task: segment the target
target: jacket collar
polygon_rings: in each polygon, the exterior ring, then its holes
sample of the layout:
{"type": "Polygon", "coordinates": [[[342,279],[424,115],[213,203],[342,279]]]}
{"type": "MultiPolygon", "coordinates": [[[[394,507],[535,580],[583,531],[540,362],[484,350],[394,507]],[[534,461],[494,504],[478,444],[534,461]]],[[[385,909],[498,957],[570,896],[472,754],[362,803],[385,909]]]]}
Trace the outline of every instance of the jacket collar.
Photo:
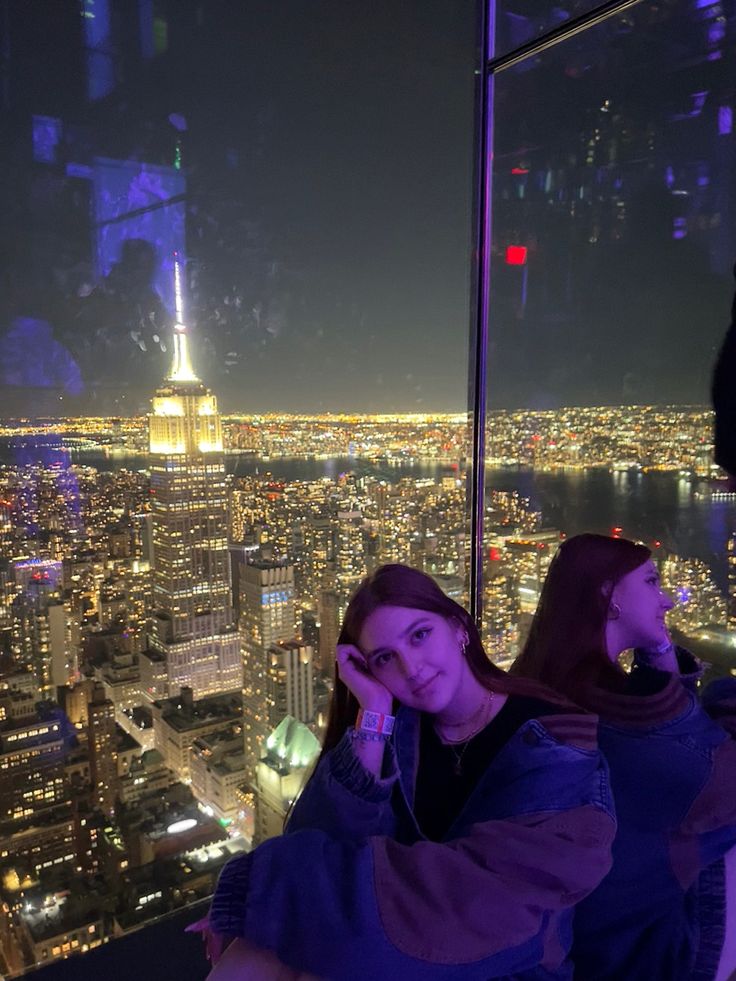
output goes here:
{"type": "Polygon", "coordinates": [[[658,691],[651,694],[641,694],[614,692],[593,686],[586,689],[584,701],[587,707],[600,716],[602,722],[628,728],[643,729],[653,728],[673,720],[684,714],[692,706],[692,697],[684,687],[679,676],[671,674],[663,687],[658,691]]]}

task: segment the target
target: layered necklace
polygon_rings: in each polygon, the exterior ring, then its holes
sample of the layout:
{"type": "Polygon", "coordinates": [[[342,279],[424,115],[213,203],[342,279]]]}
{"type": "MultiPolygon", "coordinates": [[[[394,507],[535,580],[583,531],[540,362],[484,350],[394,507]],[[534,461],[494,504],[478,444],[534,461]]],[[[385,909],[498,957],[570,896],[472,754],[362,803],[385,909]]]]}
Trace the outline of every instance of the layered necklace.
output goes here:
{"type": "Polygon", "coordinates": [[[442,743],[448,746],[454,757],[453,771],[456,776],[461,776],[463,758],[471,742],[486,726],[490,720],[493,704],[494,692],[489,690],[478,708],[471,716],[458,723],[448,723],[440,724],[435,721],[434,728],[442,743]],[[459,730],[466,729],[471,726],[470,731],[458,736],[457,733],[448,733],[447,730],[459,730]],[[455,747],[461,747],[459,750],[455,747]]]}

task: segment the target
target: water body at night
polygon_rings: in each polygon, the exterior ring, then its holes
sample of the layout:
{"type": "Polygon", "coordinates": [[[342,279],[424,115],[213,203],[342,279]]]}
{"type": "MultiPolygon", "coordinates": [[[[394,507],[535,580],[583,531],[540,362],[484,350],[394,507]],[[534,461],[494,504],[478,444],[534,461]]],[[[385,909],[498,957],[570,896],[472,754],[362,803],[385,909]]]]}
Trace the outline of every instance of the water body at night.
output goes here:
{"type": "MultiPolygon", "coordinates": [[[[512,468],[487,471],[488,488],[519,493],[530,500],[532,508],[541,511],[546,526],[555,527],[569,535],[587,531],[611,534],[613,527],[620,527],[624,536],[651,543],[657,539],[667,549],[683,557],[698,557],[710,566],[719,585],[725,590],[727,585],[726,545],[729,534],[736,529],[736,501],[699,500],[695,495],[696,485],[672,473],[613,473],[603,469],[549,472],[512,468]]],[[[288,482],[297,480],[334,479],[349,471],[360,477],[369,475],[395,483],[402,477],[424,478],[453,473],[449,465],[434,461],[404,461],[397,463],[342,457],[320,459],[286,458],[261,459],[243,454],[226,456],[227,471],[236,476],[271,475],[274,480],[288,482]]],[[[108,456],[100,452],[71,452],[73,462],[106,471],[123,468],[137,470],[146,469],[146,456],[108,456]]],[[[68,450],[36,447],[35,452],[25,443],[22,453],[6,439],[0,446],[0,462],[8,464],[39,462],[68,459],[68,450]]]]}

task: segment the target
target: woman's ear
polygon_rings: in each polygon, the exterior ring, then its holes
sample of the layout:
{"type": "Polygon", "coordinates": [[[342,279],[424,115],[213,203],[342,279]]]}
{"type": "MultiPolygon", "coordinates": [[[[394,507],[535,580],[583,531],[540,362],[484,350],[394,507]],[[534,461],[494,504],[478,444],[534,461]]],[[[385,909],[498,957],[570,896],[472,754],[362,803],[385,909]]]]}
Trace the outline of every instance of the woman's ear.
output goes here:
{"type": "Polygon", "coordinates": [[[464,647],[469,643],[469,634],[466,625],[458,618],[452,617],[455,627],[456,636],[459,644],[464,647]]]}

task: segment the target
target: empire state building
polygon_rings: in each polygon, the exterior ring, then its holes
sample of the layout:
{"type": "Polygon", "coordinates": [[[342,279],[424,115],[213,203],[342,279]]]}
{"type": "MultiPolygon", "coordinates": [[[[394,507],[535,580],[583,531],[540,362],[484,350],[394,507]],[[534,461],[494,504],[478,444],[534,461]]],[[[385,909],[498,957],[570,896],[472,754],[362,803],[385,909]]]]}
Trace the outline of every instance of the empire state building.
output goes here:
{"type": "Polygon", "coordinates": [[[227,542],[227,498],[221,422],[215,397],[195,375],[191,362],[182,307],[181,271],[178,257],[175,262],[176,323],[174,329],[174,354],[171,372],[154,396],[149,421],[149,439],[152,509],[154,625],[147,657],[158,665],[148,665],[157,682],[149,693],[155,697],[177,695],[182,686],[192,687],[195,698],[242,687],[238,633],[231,604],[230,569],[227,542]]]}

